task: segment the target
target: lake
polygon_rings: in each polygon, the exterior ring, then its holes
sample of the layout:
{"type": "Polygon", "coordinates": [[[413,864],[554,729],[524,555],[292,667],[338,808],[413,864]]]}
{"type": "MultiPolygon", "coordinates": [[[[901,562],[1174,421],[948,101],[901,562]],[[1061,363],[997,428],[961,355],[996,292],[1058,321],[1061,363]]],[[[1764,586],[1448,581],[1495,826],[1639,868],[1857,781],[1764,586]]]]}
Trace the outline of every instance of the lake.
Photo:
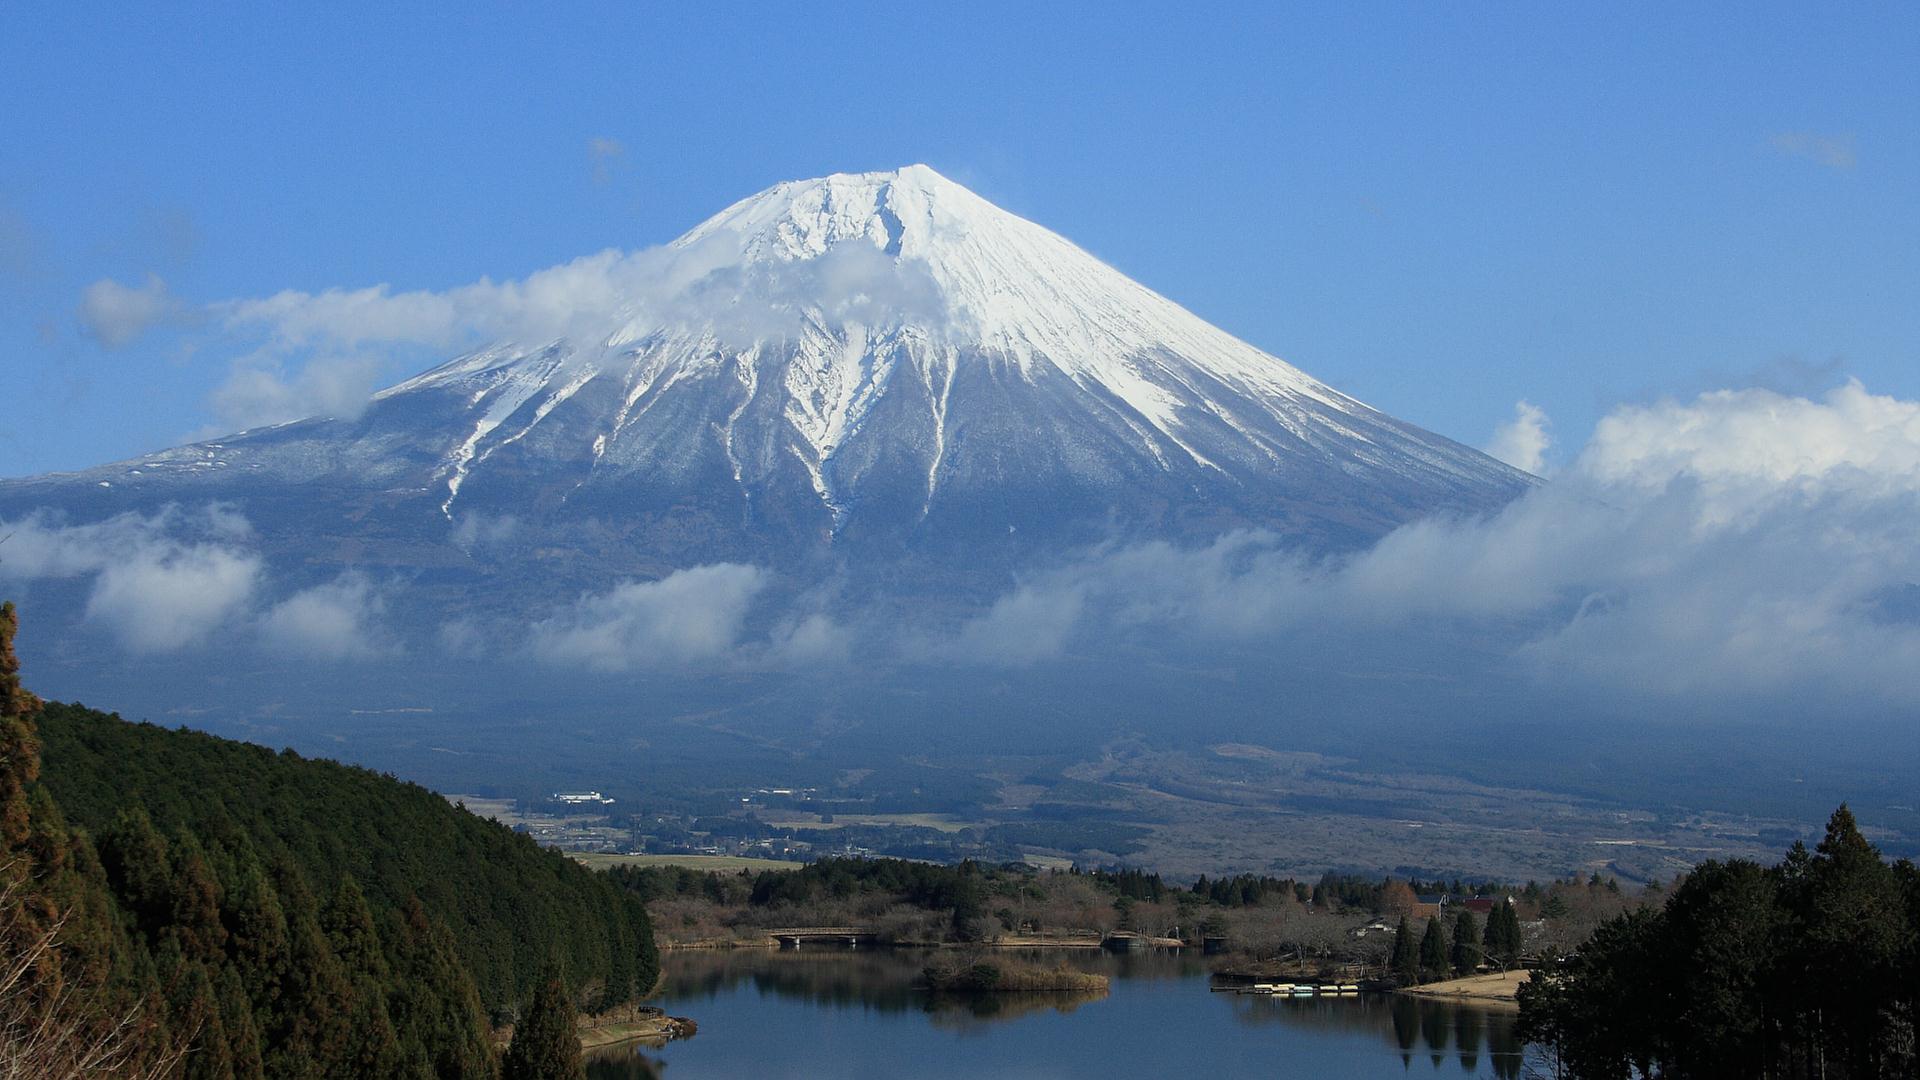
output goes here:
{"type": "Polygon", "coordinates": [[[1119,955],[1073,949],[1027,955],[1050,965],[1058,960],[1112,977],[1110,994],[1096,997],[1053,994],[941,997],[912,986],[928,955],[918,950],[803,950],[670,951],[662,955],[668,982],[659,1005],[699,1023],[697,1036],[656,1049],[633,1046],[606,1048],[589,1056],[592,1080],[867,1077],[972,1078],[1102,1078],[1142,1075],[1294,1075],[1337,1080],[1413,1075],[1506,1079],[1521,1076],[1522,1059],[1511,1010],[1472,1008],[1386,995],[1288,1000],[1209,992],[1208,967],[1199,957],[1167,953],[1119,955]]]}

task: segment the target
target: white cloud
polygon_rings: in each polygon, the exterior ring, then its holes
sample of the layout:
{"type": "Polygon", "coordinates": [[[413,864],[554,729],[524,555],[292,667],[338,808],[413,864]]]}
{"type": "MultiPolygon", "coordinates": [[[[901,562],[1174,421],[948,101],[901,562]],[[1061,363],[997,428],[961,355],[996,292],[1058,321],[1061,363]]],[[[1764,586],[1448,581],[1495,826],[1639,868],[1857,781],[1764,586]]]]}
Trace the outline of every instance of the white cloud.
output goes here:
{"type": "Polygon", "coordinates": [[[1869,394],[1857,380],[1851,380],[1817,401],[1763,390],[1713,391],[1687,403],[1668,401],[1649,406],[1621,408],[1602,420],[1580,463],[1580,470],[1602,484],[1660,487],[1685,479],[1702,481],[1723,497],[1745,487],[1762,497],[1819,486],[1911,489],[1920,483],[1920,403],[1869,394]]]}
{"type": "Polygon", "coordinates": [[[867,244],[843,244],[818,258],[740,268],[735,237],[717,235],[684,247],[660,247],[631,252],[604,251],[506,282],[482,281],[442,291],[393,292],[387,285],[311,293],[296,291],[215,305],[209,313],[231,334],[265,333],[272,349],[288,350],[317,347],[424,346],[443,348],[503,341],[532,346],[564,338],[592,347],[663,329],[743,340],[800,330],[804,304],[824,295],[846,298],[825,318],[871,326],[906,313],[932,312],[940,301],[929,270],[921,260],[898,261],[867,244]]]}
{"type": "Polygon", "coordinates": [[[1920,403],[1875,396],[1851,382],[1816,400],[1750,389],[1615,411],[1567,471],[1494,515],[1468,520],[1428,519],[1405,526],[1363,552],[1337,560],[1305,561],[1272,536],[1243,532],[1191,551],[1157,543],[1102,552],[1027,583],[952,635],[953,651],[1005,663],[1057,657],[1071,640],[1242,641],[1276,653],[1325,636],[1388,652],[1437,627],[1448,641],[1485,644],[1490,667],[1462,678],[1528,678],[1597,693],[1649,693],[1717,704],[1805,691],[1838,701],[1920,702],[1920,625],[1907,602],[1920,577],[1920,403]]]}
{"type": "MultiPolygon", "coordinates": [[[[924,260],[899,260],[866,243],[841,244],[818,258],[740,265],[738,236],[719,233],[687,245],[599,252],[507,281],[487,279],[442,290],[396,291],[388,284],[307,292],[289,289],[267,297],[232,299],[187,312],[170,297],[157,277],[141,290],[102,281],[89,290],[83,320],[103,343],[121,344],[155,321],[191,319],[206,332],[195,344],[202,355],[226,350],[238,355],[225,382],[209,396],[216,422],[198,432],[205,437],[319,415],[350,418],[359,415],[384,375],[428,351],[440,353],[495,345],[532,350],[565,339],[583,360],[658,332],[707,336],[729,345],[800,333],[819,319],[833,325],[873,327],[942,311],[941,297],[924,260]],[[813,306],[821,295],[840,299],[823,311],[813,306]]],[[[618,145],[609,141],[589,147],[602,167],[617,157],[618,145]]]]}
{"type": "MultiPolygon", "coordinates": [[[[1013,667],[1027,666],[1058,658],[1065,650],[1086,606],[1087,592],[1098,584],[1072,572],[1040,583],[1023,585],[995,601],[986,613],[965,623],[951,642],[934,650],[935,654],[964,662],[1013,667]]],[[[1118,585],[1127,580],[1119,565],[1134,553],[1125,551],[1100,567],[1100,577],[1116,570],[1110,583],[1118,585]]]]}
{"type": "Polygon", "coordinates": [[[141,286],[129,286],[110,279],[101,279],[89,285],[83,291],[78,314],[82,330],[108,348],[117,348],[133,341],[154,326],[177,317],[182,309],[159,276],[149,273],[141,286]]]}
{"type": "Polygon", "coordinates": [[[378,359],[366,356],[318,357],[307,361],[293,376],[287,377],[278,364],[257,360],[237,362],[224,383],[213,391],[210,401],[219,423],[208,434],[219,434],[317,416],[352,419],[364,411],[384,369],[378,359]]]}
{"type": "Polygon", "coordinates": [[[1513,418],[1497,427],[1485,450],[1490,456],[1529,473],[1544,475],[1546,464],[1545,456],[1552,443],[1548,430],[1549,420],[1544,410],[1523,399],[1516,403],[1513,418]]]}
{"type": "Polygon", "coordinates": [[[261,561],[255,556],[212,545],[197,545],[165,551],[141,551],[128,560],[111,562],[101,571],[86,607],[87,617],[107,623],[131,651],[145,653],[169,652],[198,644],[245,608],[261,577],[261,561]]]}
{"type": "Polygon", "coordinates": [[[550,662],[610,671],[704,663],[728,658],[738,644],[747,609],[768,581],[764,570],[739,564],[715,564],[676,571],[659,581],[623,583],[604,593],[586,596],[565,611],[532,627],[531,643],[536,655],[550,662]]]}
{"type": "Polygon", "coordinates": [[[1773,148],[1783,155],[1808,160],[1829,168],[1842,171],[1852,170],[1857,164],[1854,136],[1850,133],[1827,134],[1810,131],[1777,132],[1769,141],[1773,148]]]}
{"type": "Polygon", "coordinates": [[[263,329],[280,346],[398,344],[450,347],[477,340],[505,339],[536,343],[580,333],[584,327],[607,331],[628,292],[644,296],[672,261],[655,250],[632,254],[604,251],[535,273],[522,280],[496,283],[488,279],[444,291],[419,290],[395,293],[386,285],[355,289],[330,289],[317,294],[289,290],[264,299],[233,301],[217,306],[216,313],[231,330],[263,329]]]}
{"type": "Polygon", "coordinates": [[[508,543],[518,534],[522,522],[514,515],[494,515],[465,510],[458,516],[449,537],[456,546],[469,552],[499,547],[508,543]]]}
{"type": "Polygon", "coordinates": [[[169,652],[199,644],[221,627],[232,624],[244,613],[262,578],[262,561],[247,545],[253,535],[247,521],[229,508],[214,504],[193,513],[172,507],[150,516],[126,514],[95,523],[72,526],[40,513],[12,523],[0,522],[0,535],[11,535],[0,555],[0,581],[95,576],[84,614],[113,633],[130,651],[145,653],[169,652]]]}
{"type": "Polygon", "coordinates": [[[785,621],[772,632],[764,658],[769,667],[790,669],[810,669],[843,663],[850,656],[853,640],[852,632],[825,613],[813,613],[785,621]]]}
{"type": "Polygon", "coordinates": [[[327,584],[303,590],[272,607],[260,620],[261,639],[273,650],[330,661],[370,656],[380,651],[376,621],[385,608],[384,598],[364,576],[349,573],[327,584]]]}

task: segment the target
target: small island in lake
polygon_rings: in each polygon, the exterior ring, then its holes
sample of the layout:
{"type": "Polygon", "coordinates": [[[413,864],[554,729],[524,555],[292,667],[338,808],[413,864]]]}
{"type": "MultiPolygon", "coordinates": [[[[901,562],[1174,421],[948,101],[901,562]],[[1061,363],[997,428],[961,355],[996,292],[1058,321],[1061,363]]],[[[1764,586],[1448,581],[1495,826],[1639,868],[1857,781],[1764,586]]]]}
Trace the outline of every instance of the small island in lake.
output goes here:
{"type": "Polygon", "coordinates": [[[1050,967],[1000,955],[988,959],[979,953],[939,958],[923,970],[921,982],[928,989],[948,993],[1019,993],[1046,992],[1105,993],[1109,988],[1109,979],[1105,975],[1076,970],[1063,965],[1050,967]]]}

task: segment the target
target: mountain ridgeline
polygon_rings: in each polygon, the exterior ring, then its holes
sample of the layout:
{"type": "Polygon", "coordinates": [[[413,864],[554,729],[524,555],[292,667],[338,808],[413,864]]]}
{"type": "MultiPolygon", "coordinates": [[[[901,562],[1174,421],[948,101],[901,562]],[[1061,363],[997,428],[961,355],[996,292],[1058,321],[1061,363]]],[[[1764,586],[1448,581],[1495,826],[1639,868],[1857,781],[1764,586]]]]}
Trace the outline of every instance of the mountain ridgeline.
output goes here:
{"type": "MultiPolygon", "coordinates": [[[[74,1048],[107,1041],[116,1075],[154,1074],[171,1064],[181,1077],[490,1077],[497,1069],[490,1028],[514,1019],[546,975],[561,974],[570,996],[590,1012],[629,1003],[652,990],[660,970],[642,901],[602,876],[420,788],[373,772],[194,733],[132,723],[77,705],[39,704],[8,670],[0,754],[5,912],[0,929],[10,958],[30,958],[29,976],[0,999],[0,1021],[10,1039],[51,1015],[69,1027],[74,1048]]],[[[0,646],[11,669],[12,607],[0,621],[0,646]]]]}

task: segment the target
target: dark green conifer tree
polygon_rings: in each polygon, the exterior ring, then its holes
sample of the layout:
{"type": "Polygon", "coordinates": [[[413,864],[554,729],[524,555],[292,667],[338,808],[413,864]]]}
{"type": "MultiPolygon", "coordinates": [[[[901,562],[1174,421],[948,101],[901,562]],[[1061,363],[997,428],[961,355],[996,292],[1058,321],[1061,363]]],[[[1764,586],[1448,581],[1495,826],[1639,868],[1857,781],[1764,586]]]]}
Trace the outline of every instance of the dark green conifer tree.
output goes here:
{"type": "Polygon", "coordinates": [[[265,1035],[280,1007],[288,950],[288,935],[285,917],[277,894],[257,860],[248,855],[237,861],[235,881],[224,890],[222,920],[230,940],[230,953],[253,1002],[255,1019],[265,1035]]]}
{"type": "Polygon", "coordinates": [[[521,1014],[502,1064],[502,1080],[584,1080],[585,1072],[576,1024],[575,1007],[557,968],[549,968],[537,985],[531,1001],[521,1014]]]}
{"type": "Polygon", "coordinates": [[[432,923],[419,899],[410,897],[403,909],[392,917],[390,956],[395,958],[389,1005],[406,1075],[429,1077],[492,1077],[495,1056],[487,1037],[484,1012],[472,976],[462,964],[447,930],[432,923]]]}
{"type": "Polygon", "coordinates": [[[1410,985],[1418,981],[1419,973],[1419,950],[1407,915],[1402,915],[1395,933],[1390,962],[1391,971],[1402,983],[1410,985]]]}
{"type": "Polygon", "coordinates": [[[169,980],[168,1009],[169,1027],[188,1035],[191,1041],[179,1069],[183,1080],[235,1080],[233,1054],[216,990],[204,963],[179,955],[176,943],[170,943],[167,951],[177,960],[178,970],[169,980]]]}
{"type": "Polygon", "coordinates": [[[1499,899],[1489,914],[1482,935],[1483,950],[1486,958],[1504,969],[1516,962],[1521,946],[1521,933],[1517,913],[1512,903],[1505,899],[1499,899]]]}
{"type": "Polygon", "coordinates": [[[218,1006],[235,1080],[263,1080],[265,1073],[260,1033],[251,1001],[237,969],[230,964],[221,968],[217,978],[218,1006]]]}
{"type": "Polygon", "coordinates": [[[279,991],[268,1029],[270,1048],[266,1061],[268,1072],[276,1076],[349,1076],[346,1066],[354,1006],[352,990],[320,925],[318,905],[299,868],[286,858],[276,860],[271,876],[286,920],[287,948],[279,991]]]}
{"type": "Polygon", "coordinates": [[[979,921],[985,917],[983,888],[978,876],[977,868],[970,860],[961,864],[961,872],[953,891],[953,907],[951,923],[956,940],[965,942],[977,940],[980,935],[979,921]]]}
{"type": "Polygon", "coordinates": [[[192,833],[179,830],[169,842],[170,866],[169,898],[170,904],[168,935],[178,941],[184,955],[201,960],[222,956],[227,933],[221,922],[219,887],[203,847],[192,833]]]}
{"type": "Polygon", "coordinates": [[[321,926],[352,987],[350,1037],[344,1058],[346,1074],[361,1076],[389,1076],[401,1073],[399,1044],[389,1013],[387,990],[391,976],[375,922],[356,881],[349,875],[342,880],[321,916],[321,926]]]}
{"type": "Polygon", "coordinates": [[[1421,940],[1419,961],[1420,973],[1423,980],[1431,980],[1445,977],[1449,969],[1449,943],[1439,916],[1429,919],[1421,940]]]}
{"type": "Polygon", "coordinates": [[[1875,1075],[1884,1054],[1879,1044],[1890,1018],[1881,1015],[1883,1003],[1895,1000],[1899,965],[1914,930],[1906,922],[1905,901],[1897,874],[1861,832],[1849,807],[1843,803],[1831,816],[1824,837],[1807,865],[1804,885],[1790,892],[1803,932],[1799,957],[1805,988],[1819,996],[1820,1041],[1827,1056],[1844,1062],[1848,1075],[1875,1075]]]}
{"type": "Polygon", "coordinates": [[[1459,976],[1471,975],[1477,968],[1482,958],[1480,942],[1481,934],[1471,911],[1463,907],[1456,920],[1451,939],[1449,959],[1454,973],[1459,976]]]}
{"type": "Polygon", "coordinates": [[[100,855],[111,885],[123,909],[131,916],[138,931],[156,944],[171,920],[173,905],[171,893],[171,857],[168,844],[144,809],[136,805],[123,810],[111,829],[100,837],[100,855]]]}

